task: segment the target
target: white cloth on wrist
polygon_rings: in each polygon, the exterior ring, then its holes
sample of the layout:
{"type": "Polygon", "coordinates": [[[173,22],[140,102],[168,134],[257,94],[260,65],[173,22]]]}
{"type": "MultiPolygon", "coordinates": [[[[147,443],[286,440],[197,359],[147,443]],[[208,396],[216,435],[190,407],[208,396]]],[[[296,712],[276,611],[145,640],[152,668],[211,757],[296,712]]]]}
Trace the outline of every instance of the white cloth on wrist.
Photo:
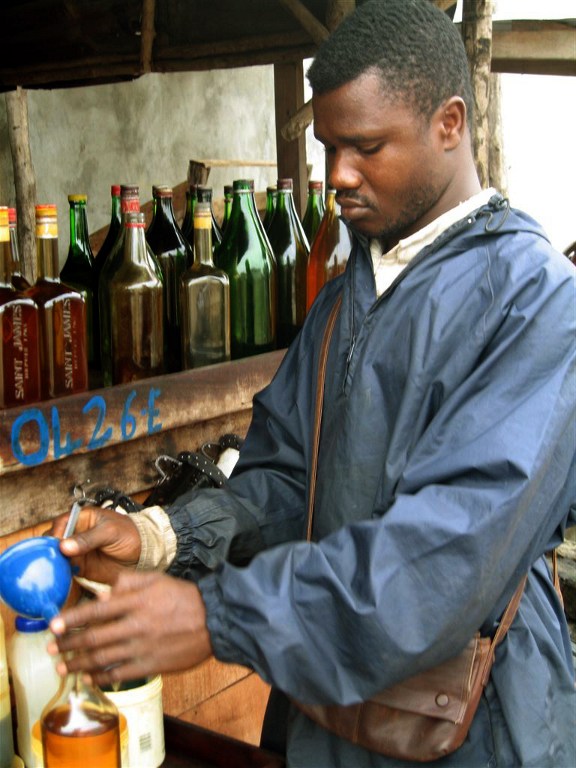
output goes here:
{"type": "Polygon", "coordinates": [[[168,515],[160,506],[146,508],[139,512],[132,513],[130,516],[137,528],[141,539],[141,551],[139,561],[137,565],[137,570],[167,570],[176,555],[177,545],[177,540],[168,515]]]}

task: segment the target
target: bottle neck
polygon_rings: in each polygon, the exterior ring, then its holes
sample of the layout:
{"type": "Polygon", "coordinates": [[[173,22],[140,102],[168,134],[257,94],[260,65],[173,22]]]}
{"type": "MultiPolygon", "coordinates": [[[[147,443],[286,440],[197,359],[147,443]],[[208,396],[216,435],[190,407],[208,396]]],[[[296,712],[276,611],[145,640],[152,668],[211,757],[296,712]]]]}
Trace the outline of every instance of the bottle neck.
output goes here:
{"type": "Polygon", "coordinates": [[[12,252],[8,233],[8,239],[3,239],[1,230],[0,232],[0,287],[6,288],[11,287],[12,263],[12,252]]]}
{"type": "Polygon", "coordinates": [[[80,203],[72,203],[70,207],[70,253],[76,258],[85,258],[91,263],[92,259],[89,240],[86,211],[85,205],[80,203]]]}
{"type": "Polygon", "coordinates": [[[147,259],[147,244],[145,234],[145,223],[143,219],[136,221],[131,216],[127,216],[124,221],[124,260],[141,265],[147,259]]]}
{"type": "Polygon", "coordinates": [[[210,266],[214,266],[212,254],[212,238],[211,219],[207,218],[199,223],[195,218],[194,225],[194,263],[210,266]]]}
{"type": "Polygon", "coordinates": [[[167,222],[172,226],[176,225],[174,214],[172,197],[167,197],[157,197],[155,201],[155,206],[154,219],[157,223],[162,221],[167,222]]]}
{"type": "Polygon", "coordinates": [[[121,200],[121,216],[122,224],[125,224],[128,214],[133,213],[138,213],[140,209],[139,197],[122,197],[121,200]]]}
{"type": "Polygon", "coordinates": [[[113,195],[111,199],[111,225],[121,223],[121,203],[119,195],[113,195]]]}

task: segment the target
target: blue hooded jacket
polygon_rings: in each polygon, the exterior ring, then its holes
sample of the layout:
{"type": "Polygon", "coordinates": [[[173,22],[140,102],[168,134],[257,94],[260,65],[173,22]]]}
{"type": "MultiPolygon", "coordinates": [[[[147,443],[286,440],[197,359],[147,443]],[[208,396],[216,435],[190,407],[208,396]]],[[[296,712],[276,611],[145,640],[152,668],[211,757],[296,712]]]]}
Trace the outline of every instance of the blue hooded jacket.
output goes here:
{"type": "MultiPolygon", "coordinates": [[[[478,628],[489,635],[524,573],[530,573],[516,619],[498,650],[492,674],[465,744],[436,766],[525,766],[573,768],[576,763],[576,699],[570,641],[562,608],[543,555],[560,543],[576,502],[575,447],[576,269],[550,243],[536,222],[495,195],[487,205],[455,224],[424,249],[378,299],[367,241],[356,236],[346,272],[323,289],[270,385],[255,397],[252,423],[228,489],[187,493],[169,511],[179,548],[170,572],[199,581],[216,658],[248,666],[289,696],[303,702],[352,704],[459,653],[478,628]],[[339,293],[344,298],[328,359],[312,543],[304,540],[319,347],[330,310],[339,293]]],[[[288,763],[293,766],[378,766],[407,765],[340,740],[293,708],[289,722],[288,763]]]]}

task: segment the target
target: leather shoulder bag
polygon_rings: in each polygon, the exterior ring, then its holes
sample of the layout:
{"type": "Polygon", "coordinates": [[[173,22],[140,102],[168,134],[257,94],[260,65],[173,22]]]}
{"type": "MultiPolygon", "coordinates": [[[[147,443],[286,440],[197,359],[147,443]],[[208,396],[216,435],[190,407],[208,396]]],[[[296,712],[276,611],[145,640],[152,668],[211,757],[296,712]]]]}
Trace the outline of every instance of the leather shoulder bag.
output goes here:
{"type": "MultiPolygon", "coordinates": [[[[464,742],[491,671],[496,647],[504,637],[515,616],[526,582],[525,576],[515,592],[502,617],[494,637],[481,637],[478,632],[459,655],[433,668],[409,678],[363,702],[347,706],[335,705],[309,705],[293,700],[294,704],[315,722],[341,737],[365,748],[397,759],[425,762],[433,761],[454,751],[464,742]]],[[[317,384],[307,528],[307,539],[311,540],[327,357],[331,338],[341,303],[340,296],[330,314],[321,346],[317,384]]]]}

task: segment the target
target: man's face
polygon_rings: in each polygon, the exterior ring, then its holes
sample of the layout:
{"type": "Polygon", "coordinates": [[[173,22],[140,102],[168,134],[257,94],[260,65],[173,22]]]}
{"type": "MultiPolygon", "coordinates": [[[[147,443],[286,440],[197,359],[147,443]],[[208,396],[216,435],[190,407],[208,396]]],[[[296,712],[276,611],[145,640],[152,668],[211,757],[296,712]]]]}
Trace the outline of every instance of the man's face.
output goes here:
{"type": "Polygon", "coordinates": [[[358,231],[369,237],[380,237],[389,248],[400,239],[414,232],[443,212],[441,197],[449,183],[449,168],[439,133],[436,129],[437,113],[429,121],[416,113],[408,103],[386,95],[377,74],[369,72],[335,90],[313,96],[314,124],[315,137],[325,146],[329,170],[329,185],[336,189],[342,216],[358,231]]]}

